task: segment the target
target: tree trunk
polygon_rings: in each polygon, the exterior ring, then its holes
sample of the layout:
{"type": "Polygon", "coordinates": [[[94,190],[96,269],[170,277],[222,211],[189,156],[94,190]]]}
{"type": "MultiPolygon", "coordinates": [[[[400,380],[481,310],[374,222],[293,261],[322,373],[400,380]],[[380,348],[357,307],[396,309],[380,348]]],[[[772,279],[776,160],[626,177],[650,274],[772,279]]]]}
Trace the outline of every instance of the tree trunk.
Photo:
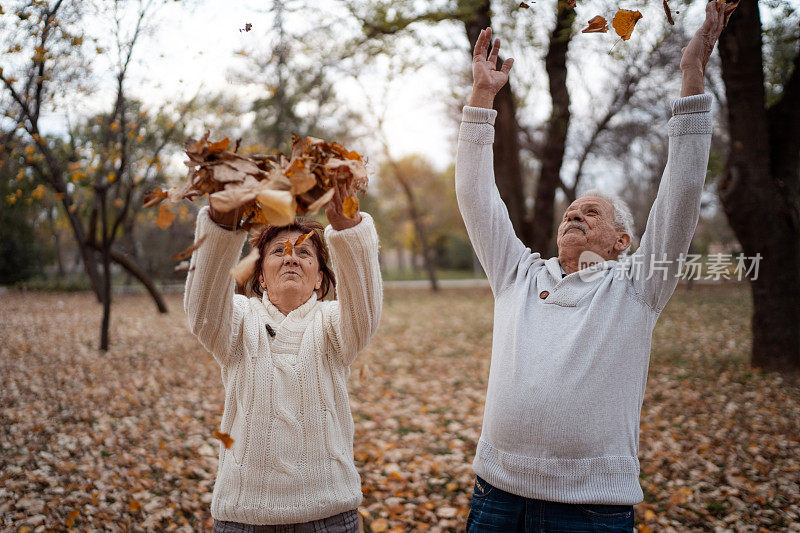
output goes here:
{"type": "MultiPolygon", "coordinates": [[[[519,127],[516,120],[516,107],[510,78],[507,84],[499,91],[494,100],[494,109],[498,111],[495,123],[495,141],[493,147],[493,165],[496,184],[501,197],[508,210],[509,217],[517,235],[526,245],[530,244],[530,232],[527,223],[523,188],[522,167],[520,161],[519,127]]],[[[481,30],[491,25],[490,0],[484,0],[479,2],[463,0],[459,3],[473,10],[474,15],[465,20],[465,27],[470,45],[470,57],[481,30]]],[[[498,57],[498,69],[502,64],[502,58],[498,57]]]]}
{"type": "Polygon", "coordinates": [[[425,269],[429,280],[432,291],[438,291],[439,288],[432,248],[428,239],[427,232],[416,204],[413,191],[398,167],[393,160],[390,160],[396,178],[400,184],[406,196],[408,204],[409,215],[416,231],[421,248],[423,263],[425,269]]]}
{"type": "Polygon", "coordinates": [[[800,230],[798,222],[798,155],[800,151],[800,119],[797,114],[800,103],[798,60],[795,60],[795,69],[784,88],[782,99],[766,110],[761,44],[761,22],[756,0],[742,0],[719,43],[728,108],[730,141],[729,159],[718,191],[731,227],[736,235],[746,256],[761,255],[758,278],[750,281],[753,299],[751,366],[785,373],[800,372],[800,242],[800,230]]]}
{"type": "Polygon", "coordinates": [[[542,164],[535,196],[531,243],[531,248],[547,258],[551,253],[551,246],[554,228],[554,210],[555,194],[560,182],[560,172],[563,161],[570,118],[570,99],[567,87],[567,54],[572,35],[572,26],[575,19],[575,11],[563,0],[558,0],[556,7],[556,22],[550,37],[549,49],[545,59],[545,66],[549,81],[549,87],[552,103],[551,115],[548,123],[542,156],[542,164]]]}
{"type": "Polygon", "coordinates": [[[140,282],[147,290],[157,307],[159,313],[167,313],[168,309],[162,295],[153,282],[141,267],[128,255],[120,251],[116,250],[112,247],[109,251],[109,255],[110,259],[119,265],[140,282]]]}

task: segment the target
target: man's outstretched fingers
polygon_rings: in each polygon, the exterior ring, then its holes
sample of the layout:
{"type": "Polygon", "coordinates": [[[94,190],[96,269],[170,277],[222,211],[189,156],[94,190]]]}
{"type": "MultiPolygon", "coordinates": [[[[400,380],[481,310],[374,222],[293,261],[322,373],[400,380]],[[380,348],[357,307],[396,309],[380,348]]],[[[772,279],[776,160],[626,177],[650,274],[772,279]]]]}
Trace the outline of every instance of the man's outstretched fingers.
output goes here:
{"type": "Polygon", "coordinates": [[[496,39],[492,47],[488,60],[492,68],[494,68],[496,64],[499,53],[500,44],[500,40],[496,39]]]}

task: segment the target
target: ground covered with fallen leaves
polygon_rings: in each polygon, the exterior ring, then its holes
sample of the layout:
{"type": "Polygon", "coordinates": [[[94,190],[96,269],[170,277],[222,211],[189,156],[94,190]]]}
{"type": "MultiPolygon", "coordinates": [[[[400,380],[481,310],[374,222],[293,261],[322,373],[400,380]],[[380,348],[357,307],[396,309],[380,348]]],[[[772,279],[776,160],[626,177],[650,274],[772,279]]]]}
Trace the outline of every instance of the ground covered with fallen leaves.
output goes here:
{"type": "MultiPolygon", "coordinates": [[[[89,294],[5,293],[0,298],[0,375],[0,531],[211,531],[209,508],[219,442],[212,435],[220,420],[223,398],[218,367],[188,332],[178,295],[169,299],[171,314],[159,315],[145,296],[116,297],[109,353],[96,351],[101,310],[89,294]]],[[[680,287],[660,319],[654,336],[653,355],[642,416],[640,457],[645,501],[636,507],[639,531],[800,531],[800,387],[785,382],[777,375],[751,371],[746,363],[749,346],[749,289],[733,285],[680,287]]],[[[470,465],[480,431],[491,341],[492,307],[488,290],[429,292],[387,291],[382,325],[371,345],[356,364],[350,386],[356,430],[355,453],[365,496],[361,511],[367,531],[464,531],[474,476],[470,465]]]]}

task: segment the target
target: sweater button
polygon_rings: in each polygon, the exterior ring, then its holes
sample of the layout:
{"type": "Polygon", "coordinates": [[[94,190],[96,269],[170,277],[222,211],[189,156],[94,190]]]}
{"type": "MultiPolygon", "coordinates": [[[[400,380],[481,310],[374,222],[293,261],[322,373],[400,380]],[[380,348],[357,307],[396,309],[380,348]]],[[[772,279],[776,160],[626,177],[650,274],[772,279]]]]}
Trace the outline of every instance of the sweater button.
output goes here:
{"type": "Polygon", "coordinates": [[[539,296],[541,299],[545,299],[549,296],[549,292],[545,290],[540,293],[539,296]]]}

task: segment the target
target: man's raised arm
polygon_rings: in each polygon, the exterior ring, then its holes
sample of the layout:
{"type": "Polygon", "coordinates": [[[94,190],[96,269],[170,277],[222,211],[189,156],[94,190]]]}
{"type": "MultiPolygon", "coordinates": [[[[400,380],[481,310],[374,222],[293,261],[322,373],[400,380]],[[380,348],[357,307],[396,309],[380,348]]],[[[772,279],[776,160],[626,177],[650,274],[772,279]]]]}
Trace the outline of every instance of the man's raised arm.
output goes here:
{"type": "Polygon", "coordinates": [[[513,279],[514,268],[526,252],[525,246],[516,236],[505,205],[502,201],[495,183],[493,165],[494,122],[497,114],[492,108],[494,97],[506,82],[514,60],[506,59],[498,71],[496,66],[500,43],[496,40],[486,59],[492,35],[491,28],[485,28],[478,37],[473,54],[473,91],[468,106],[464,107],[458,142],[458,150],[455,169],[455,184],[458,204],[474,249],[486,273],[493,291],[497,295],[507,283],[513,279]]]}
{"type": "Polygon", "coordinates": [[[657,311],[661,311],[675,290],[681,265],[681,259],[687,252],[699,218],[700,202],[708,161],[713,123],[710,112],[712,97],[702,93],[705,67],[726,21],[736,4],[718,4],[713,0],[706,6],[706,20],[683,50],[681,61],[682,83],[681,98],[673,102],[673,116],[668,123],[669,141],[668,159],[655,202],[651,209],[640,247],[632,257],[632,282],[648,304],[657,311]]]}

